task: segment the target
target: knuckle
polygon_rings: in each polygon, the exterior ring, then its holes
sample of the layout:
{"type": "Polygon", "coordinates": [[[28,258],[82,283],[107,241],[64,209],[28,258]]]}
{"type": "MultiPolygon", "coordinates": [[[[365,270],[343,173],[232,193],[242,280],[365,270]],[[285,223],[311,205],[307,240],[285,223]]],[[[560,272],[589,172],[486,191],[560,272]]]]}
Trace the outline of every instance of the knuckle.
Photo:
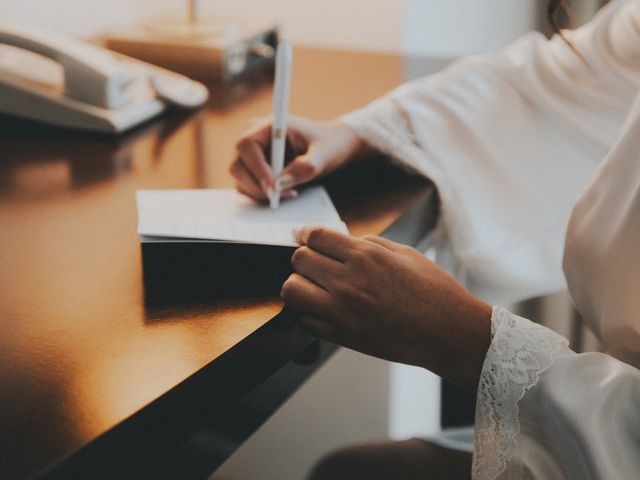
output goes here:
{"type": "Polygon", "coordinates": [[[377,265],[384,261],[384,259],[380,249],[376,248],[378,245],[359,245],[352,251],[349,263],[358,271],[366,273],[377,269],[377,265]]]}
{"type": "Polygon", "coordinates": [[[343,305],[348,305],[351,309],[355,306],[366,304],[368,300],[367,289],[367,285],[360,282],[351,282],[349,283],[343,283],[341,288],[336,293],[336,297],[338,302],[343,305]]]}
{"type": "Polygon", "coordinates": [[[389,250],[385,247],[377,243],[370,243],[365,245],[365,249],[369,258],[378,259],[382,258],[389,250]]]}
{"type": "Polygon", "coordinates": [[[339,302],[343,303],[348,302],[349,304],[352,297],[352,284],[342,280],[335,282],[334,289],[334,293],[335,297],[339,302]]]}
{"type": "Polygon", "coordinates": [[[318,168],[313,164],[306,160],[302,162],[301,163],[301,170],[304,176],[309,177],[315,176],[318,172],[318,168]]]}
{"type": "Polygon", "coordinates": [[[246,137],[244,137],[237,141],[235,146],[237,151],[240,152],[244,149],[247,141],[246,137]]]}
{"type": "Polygon", "coordinates": [[[318,168],[307,159],[303,158],[300,158],[295,161],[296,163],[294,171],[296,172],[294,176],[300,180],[305,180],[310,179],[316,176],[319,172],[318,168]]]}
{"type": "Polygon", "coordinates": [[[303,263],[305,259],[309,254],[310,249],[306,246],[302,246],[295,250],[291,258],[291,262],[294,267],[296,267],[303,263]]]}
{"type": "Polygon", "coordinates": [[[287,287],[291,288],[296,284],[298,275],[294,272],[295,273],[290,274],[283,284],[283,286],[287,286],[287,287]]]}
{"type": "Polygon", "coordinates": [[[385,259],[388,252],[385,248],[380,246],[376,244],[369,247],[367,252],[367,256],[369,260],[375,261],[376,263],[380,263],[385,259]]]}
{"type": "Polygon", "coordinates": [[[311,227],[308,234],[308,243],[314,243],[322,240],[322,239],[325,234],[326,233],[324,228],[323,227],[319,227],[315,226],[317,227],[311,227]]]}
{"type": "Polygon", "coordinates": [[[362,263],[368,261],[372,254],[373,250],[370,245],[366,244],[359,244],[353,249],[352,256],[353,260],[358,263],[362,263]]]}
{"type": "Polygon", "coordinates": [[[295,291],[296,286],[295,284],[296,280],[295,278],[295,274],[291,274],[285,281],[282,286],[281,291],[281,297],[286,300],[291,298],[295,291]]]}
{"type": "Polygon", "coordinates": [[[241,139],[236,143],[236,149],[239,154],[245,153],[249,153],[252,145],[255,142],[249,137],[245,137],[241,139]]]}
{"type": "Polygon", "coordinates": [[[229,172],[235,177],[237,177],[240,173],[242,169],[242,164],[241,166],[240,160],[236,160],[230,165],[229,169],[229,172]]]}
{"type": "Polygon", "coordinates": [[[411,254],[413,255],[417,253],[418,255],[423,256],[423,254],[419,252],[419,251],[412,247],[407,245],[402,245],[398,246],[399,250],[405,254],[411,254]]]}

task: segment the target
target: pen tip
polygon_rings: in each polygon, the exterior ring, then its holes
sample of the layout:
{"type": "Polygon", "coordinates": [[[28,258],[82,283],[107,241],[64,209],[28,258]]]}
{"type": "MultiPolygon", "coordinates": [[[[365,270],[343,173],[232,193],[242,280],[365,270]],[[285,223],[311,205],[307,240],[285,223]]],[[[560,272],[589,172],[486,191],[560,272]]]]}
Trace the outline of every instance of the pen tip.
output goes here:
{"type": "Polygon", "coordinates": [[[271,209],[276,209],[278,205],[277,199],[278,192],[275,191],[275,189],[270,189],[268,194],[269,200],[269,205],[271,209]]]}

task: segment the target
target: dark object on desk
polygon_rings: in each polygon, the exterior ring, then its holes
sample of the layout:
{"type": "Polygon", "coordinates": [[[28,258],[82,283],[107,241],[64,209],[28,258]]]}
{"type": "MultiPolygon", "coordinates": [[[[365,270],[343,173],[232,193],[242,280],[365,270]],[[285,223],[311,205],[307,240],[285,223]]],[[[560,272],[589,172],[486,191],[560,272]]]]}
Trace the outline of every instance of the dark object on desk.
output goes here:
{"type": "Polygon", "coordinates": [[[283,283],[293,271],[290,260],[294,247],[217,242],[141,242],[144,283],[145,307],[152,308],[196,302],[207,302],[247,297],[278,296],[283,283]]]}

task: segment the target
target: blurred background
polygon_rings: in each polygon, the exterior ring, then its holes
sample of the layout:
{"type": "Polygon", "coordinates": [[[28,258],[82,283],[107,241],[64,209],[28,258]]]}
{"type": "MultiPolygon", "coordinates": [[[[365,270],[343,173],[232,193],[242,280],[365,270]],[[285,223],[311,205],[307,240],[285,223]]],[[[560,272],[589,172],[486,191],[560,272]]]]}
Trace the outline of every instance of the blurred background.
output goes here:
{"type": "MultiPolygon", "coordinates": [[[[304,474],[319,457],[337,447],[361,441],[428,435],[440,431],[440,380],[427,372],[378,360],[342,349],[223,466],[213,478],[226,478],[273,480],[304,478],[304,474]]],[[[546,0],[268,0],[202,0],[202,17],[223,17],[231,19],[249,17],[268,18],[277,21],[281,34],[298,46],[382,52],[415,56],[454,58],[461,55],[496,51],[530,30],[549,31],[545,16],[546,0]]],[[[97,37],[112,29],[136,24],[157,17],[181,18],[187,16],[187,1],[174,0],[0,0],[0,19],[45,27],[81,37],[97,37]]],[[[588,20],[603,2],[599,0],[573,1],[572,20],[576,27],[588,20]]],[[[564,317],[571,315],[565,299],[560,294],[536,310],[543,316],[551,309],[564,311],[564,317]]]]}
{"type": "MultiPolygon", "coordinates": [[[[546,29],[544,13],[547,0],[322,0],[201,0],[203,15],[230,17],[268,17],[277,20],[281,26],[283,34],[297,44],[327,47],[443,56],[456,55],[496,50],[528,31],[534,29],[546,29]]],[[[112,28],[133,24],[158,16],[178,17],[187,15],[187,2],[178,0],[59,0],[0,0],[0,18],[28,22],[81,36],[93,36],[112,28]]],[[[581,0],[572,2],[574,24],[580,24],[591,16],[602,0],[581,0]]]]}

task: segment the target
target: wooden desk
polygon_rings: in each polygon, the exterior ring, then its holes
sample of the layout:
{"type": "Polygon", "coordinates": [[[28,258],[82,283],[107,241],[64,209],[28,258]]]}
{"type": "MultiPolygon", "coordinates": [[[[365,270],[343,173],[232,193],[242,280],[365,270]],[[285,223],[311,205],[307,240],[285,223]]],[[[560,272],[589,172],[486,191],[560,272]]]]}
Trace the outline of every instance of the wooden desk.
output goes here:
{"type": "MultiPolygon", "coordinates": [[[[117,139],[56,130],[0,116],[0,479],[42,476],[49,478],[205,478],[298,387],[332,349],[300,332],[290,314],[279,314],[283,303],[276,297],[218,300],[154,309],[145,304],[140,245],[136,232],[135,189],[149,188],[232,187],[228,167],[234,155],[234,143],[252,118],[271,113],[271,82],[255,78],[215,92],[209,106],[193,115],[170,113],[117,139]]],[[[291,109],[295,114],[327,119],[362,105],[404,80],[403,60],[397,56],[296,49],[291,109]]],[[[328,185],[338,208],[354,234],[377,233],[389,226],[425,190],[426,182],[382,167],[367,166],[336,176],[328,185]]]]}

